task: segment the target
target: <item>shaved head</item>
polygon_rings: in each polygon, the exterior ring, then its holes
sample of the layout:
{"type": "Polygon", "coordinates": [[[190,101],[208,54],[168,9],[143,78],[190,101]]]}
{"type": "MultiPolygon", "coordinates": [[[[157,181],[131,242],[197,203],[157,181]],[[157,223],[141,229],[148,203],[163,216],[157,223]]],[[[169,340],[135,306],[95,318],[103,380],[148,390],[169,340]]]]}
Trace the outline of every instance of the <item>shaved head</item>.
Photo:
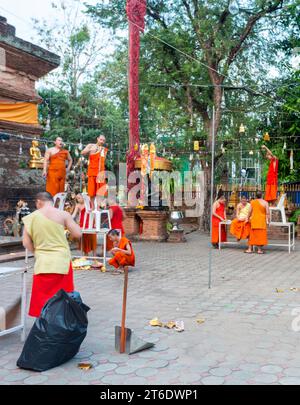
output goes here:
{"type": "Polygon", "coordinates": [[[39,192],[36,196],[36,198],[34,199],[39,200],[45,202],[47,202],[48,201],[53,203],[53,198],[51,194],[47,192],[39,192]]]}
{"type": "Polygon", "coordinates": [[[56,138],[54,143],[57,148],[62,148],[63,144],[63,139],[60,137],[58,137],[56,138]]]}
{"type": "Polygon", "coordinates": [[[97,143],[102,146],[103,145],[104,145],[106,141],[106,137],[103,135],[99,135],[97,138],[97,143]]]}

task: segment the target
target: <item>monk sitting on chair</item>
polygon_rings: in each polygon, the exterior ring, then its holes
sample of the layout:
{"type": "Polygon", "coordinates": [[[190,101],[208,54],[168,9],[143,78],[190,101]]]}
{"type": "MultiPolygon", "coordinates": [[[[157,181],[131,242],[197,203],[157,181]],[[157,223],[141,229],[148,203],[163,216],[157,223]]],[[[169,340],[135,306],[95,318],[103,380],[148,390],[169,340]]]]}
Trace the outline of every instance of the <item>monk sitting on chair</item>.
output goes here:
{"type": "Polygon", "coordinates": [[[123,237],[117,229],[113,229],[107,234],[114,246],[111,250],[112,255],[113,253],[113,258],[109,260],[109,264],[113,266],[118,270],[112,274],[118,274],[123,271],[128,269],[128,266],[135,266],[135,255],[131,243],[127,238],[123,237]]]}
{"type": "Polygon", "coordinates": [[[278,164],[279,162],[277,157],[264,145],[263,144],[262,149],[266,151],[266,158],[270,161],[266,184],[265,195],[265,200],[274,205],[275,202],[277,198],[278,180],[278,164]]]}
{"type": "MultiPolygon", "coordinates": [[[[218,194],[217,199],[214,203],[212,207],[212,237],[211,241],[212,245],[216,248],[218,247],[219,239],[219,226],[220,222],[226,220],[226,210],[225,203],[226,201],[222,191],[221,190],[218,194]]],[[[226,226],[222,224],[221,229],[221,242],[226,242],[227,238],[226,230],[226,226]]]]}
{"type": "Polygon", "coordinates": [[[270,220],[270,215],[269,206],[267,202],[262,199],[262,192],[258,191],[256,194],[256,199],[252,200],[251,203],[252,211],[250,220],[251,226],[250,235],[248,244],[248,248],[244,253],[253,253],[253,247],[257,246],[258,248],[257,254],[263,254],[264,252],[262,249],[263,246],[268,244],[267,233],[267,226],[270,220]]]}
{"type": "Polygon", "coordinates": [[[55,147],[49,148],[45,154],[43,174],[43,177],[46,178],[46,191],[50,193],[54,197],[57,193],[65,192],[65,186],[66,174],[70,169],[73,163],[72,158],[68,150],[63,149],[63,141],[61,137],[57,137],[55,141],[55,147]],[[68,166],[66,170],[66,162],[68,162],[68,166]]]}
{"type": "Polygon", "coordinates": [[[232,221],[230,229],[230,233],[239,241],[242,239],[246,239],[249,237],[250,233],[250,223],[249,221],[252,209],[250,203],[248,203],[246,196],[243,195],[241,198],[241,202],[237,205],[237,209],[236,218],[232,221]]]}

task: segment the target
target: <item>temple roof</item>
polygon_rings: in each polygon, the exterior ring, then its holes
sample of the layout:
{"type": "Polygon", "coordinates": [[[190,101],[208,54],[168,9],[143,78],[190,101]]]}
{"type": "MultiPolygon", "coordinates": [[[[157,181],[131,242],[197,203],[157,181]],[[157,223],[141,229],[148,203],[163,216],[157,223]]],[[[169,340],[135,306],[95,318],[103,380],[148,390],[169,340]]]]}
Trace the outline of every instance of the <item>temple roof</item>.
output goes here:
{"type": "Polygon", "coordinates": [[[15,27],[7,23],[6,18],[0,16],[0,48],[5,49],[5,63],[7,67],[27,73],[37,78],[41,78],[51,71],[59,66],[60,62],[60,57],[57,55],[29,42],[17,37],[15,27]]]}

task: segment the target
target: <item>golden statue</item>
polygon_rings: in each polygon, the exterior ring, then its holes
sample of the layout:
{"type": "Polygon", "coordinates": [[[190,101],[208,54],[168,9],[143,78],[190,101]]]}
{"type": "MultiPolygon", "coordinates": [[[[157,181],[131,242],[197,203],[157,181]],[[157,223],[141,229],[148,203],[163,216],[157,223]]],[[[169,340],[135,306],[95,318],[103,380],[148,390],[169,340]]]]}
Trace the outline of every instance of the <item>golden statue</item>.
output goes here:
{"type": "Polygon", "coordinates": [[[30,153],[31,159],[29,163],[29,167],[32,169],[42,169],[43,167],[44,162],[44,158],[42,157],[41,152],[38,146],[39,146],[39,142],[37,140],[33,140],[32,143],[32,145],[30,149],[30,153]]]}
{"type": "Polygon", "coordinates": [[[228,205],[228,209],[232,210],[233,212],[237,207],[238,203],[240,202],[237,188],[233,188],[232,193],[231,193],[228,205]]]}

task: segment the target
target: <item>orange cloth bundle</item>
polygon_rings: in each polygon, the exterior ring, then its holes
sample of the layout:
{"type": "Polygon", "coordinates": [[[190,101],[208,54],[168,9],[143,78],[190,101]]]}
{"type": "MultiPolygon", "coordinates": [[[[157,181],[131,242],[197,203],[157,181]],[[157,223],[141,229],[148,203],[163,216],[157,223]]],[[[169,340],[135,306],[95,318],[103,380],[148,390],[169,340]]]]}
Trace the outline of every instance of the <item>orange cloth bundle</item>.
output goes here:
{"type": "Polygon", "coordinates": [[[21,103],[6,103],[0,102],[0,120],[6,121],[10,121],[25,124],[38,124],[38,108],[37,104],[31,103],[19,102],[21,103]]]}

